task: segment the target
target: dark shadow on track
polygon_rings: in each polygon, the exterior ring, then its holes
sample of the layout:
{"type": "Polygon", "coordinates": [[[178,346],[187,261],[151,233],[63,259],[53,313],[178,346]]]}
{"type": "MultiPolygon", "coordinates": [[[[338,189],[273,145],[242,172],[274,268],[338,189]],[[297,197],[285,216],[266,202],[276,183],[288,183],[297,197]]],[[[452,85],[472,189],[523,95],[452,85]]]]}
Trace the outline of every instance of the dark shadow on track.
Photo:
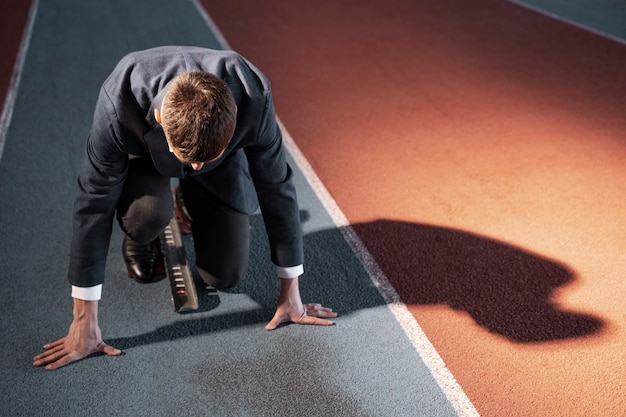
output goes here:
{"type": "MultiPolygon", "coordinates": [[[[590,315],[565,311],[559,308],[551,299],[556,289],[575,280],[574,274],[563,265],[507,244],[466,232],[441,227],[386,220],[352,225],[405,304],[445,304],[454,309],[467,312],[477,323],[495,334],[501,335],[515,342],[532,342],[551,341],[585,336],[599,332],[603,326],[603,321],[590,315]]],[[[383,305],[384,300],[345,241],[340,229],[331,229],[305,235],[307,272],[301,279],[301,293],[304,302],[319,302],[338,311],[340,317],[360,310],[383,305]]],[[[271,267],[260,266],[258,262],[252,264],[247,278],[234,288],[225,291],[205,290],[197,280],[200,307],[197,313],[208,312],[219,307],[221,294],[245,294],[259,304],[258,309],[201,317],[192,312],[181,315],[181,320],[144,334],[107,341],[122,350],[139,346],[268,322],[272,317],[279,288],[271,267]]],[[[267,245],[262,232],[262,219],[251,215],[252,251],[267,251],[267,245]]]]}
{"type": "Polygon", "coordinates": [[[466,232],[441,227],[386,220],[354,225],[354,229],[364,242],[386,276],[405,304],[446,304],[455,309],[467,312],[477,323],[493,333],[501,335],[515,342],[541,342],[586,336],[600,331],[603,326],[602,320],[587,314],[576,313],[563,310],[550,299],[557,288],[574,281],[575,276],[568,268],[556,262],[504,243],[466,232]]]}

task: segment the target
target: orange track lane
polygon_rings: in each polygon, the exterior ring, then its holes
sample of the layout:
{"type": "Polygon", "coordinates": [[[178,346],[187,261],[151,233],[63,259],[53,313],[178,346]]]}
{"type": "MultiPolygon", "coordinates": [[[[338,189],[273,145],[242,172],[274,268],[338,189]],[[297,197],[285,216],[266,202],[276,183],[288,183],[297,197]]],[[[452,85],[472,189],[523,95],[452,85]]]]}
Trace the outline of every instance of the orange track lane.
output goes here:
{"type": "Polygon", "coordinates": [[[487,416],[618,416],[626,410],[626,335],[625,331],[626,203],[626,46],[584,32],[500,0],[297,1],[204,0],[204,6],[232,47],[249,58],[272,78],[277,112],[292,136],[481,414],[487,416]]]}
{"type": "Polygon", "coordinates": [[[4,0],[2,6],[2,13],[0,19],[0,52],[0,96],[2,105],[8,92],[9,86],[13,71],[15,60],[19,51],[20,43],[23,33],[31,3],[31,1],[23,0],[4,0]]]}

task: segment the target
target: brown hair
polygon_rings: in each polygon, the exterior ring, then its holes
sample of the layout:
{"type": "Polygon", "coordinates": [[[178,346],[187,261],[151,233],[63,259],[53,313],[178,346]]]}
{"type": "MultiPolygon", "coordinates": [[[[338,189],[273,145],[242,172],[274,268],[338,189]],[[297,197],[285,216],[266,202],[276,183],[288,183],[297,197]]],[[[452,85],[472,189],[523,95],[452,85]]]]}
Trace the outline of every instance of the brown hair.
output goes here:
{"type": "Polygon", "coordinates": [[[172,83],[164,97],[162,108],[162,115],[163,129],[172,146],[176,148],[188,162],[206,162],[216,158],[227,146],[234,132],[236,121],[236,106],[234,98],[226,83],[214,75],[206,72],[190,72],[179,75],[172,83]]]}

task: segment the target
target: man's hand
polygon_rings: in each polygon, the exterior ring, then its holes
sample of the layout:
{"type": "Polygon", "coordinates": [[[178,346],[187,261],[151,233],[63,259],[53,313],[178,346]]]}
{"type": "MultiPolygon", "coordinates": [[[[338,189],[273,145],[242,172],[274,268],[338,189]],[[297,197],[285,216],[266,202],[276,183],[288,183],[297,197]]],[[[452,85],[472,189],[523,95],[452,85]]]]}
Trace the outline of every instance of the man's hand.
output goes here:
{"type": "Polygon", "coordinates": [[[71,325],[67,336],[54,342],[44,345],[46,351],[34,357],[33,366],[45,366],[45,369],[52,370],[84,358],[94,353],[101,352],[109,355],[116,356],[121,354],[120,350],[112,347],[103,342],[100,329],[98,323],[98,301],[87,301],[81,300],[74,298],[74,319],[71,325]]]}
{"type": "Polygon", "coordinates": [[[333,312],[332,309],[324,307],[319,304],[303,304],[300,297],[298,282],[298,278],[293,279],[281,279],[281,292],[278,300],[276,312],[273,318],[265,327],[266,330],[272,330],[278,327],[281,323],[289,321],[299,324],[320,325],[333,325],[332,321],[325,319],[337,317],[337,313],[333,312]]]}

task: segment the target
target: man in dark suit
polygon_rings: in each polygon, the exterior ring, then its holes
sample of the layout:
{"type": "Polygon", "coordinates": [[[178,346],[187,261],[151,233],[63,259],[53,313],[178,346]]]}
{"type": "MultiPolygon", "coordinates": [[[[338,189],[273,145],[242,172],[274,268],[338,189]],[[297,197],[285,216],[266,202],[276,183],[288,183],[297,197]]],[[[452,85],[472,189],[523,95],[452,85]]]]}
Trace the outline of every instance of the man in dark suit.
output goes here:
{"type": "Polygon", "coordinates": [[[249,254],[249,215],[260,206],[270,243],[271,257],[282,284],[275,315],[265,328],[271,330],[286,320],[304,324],[330,325],[335,312],[318,304],[303,304],[299,296],[298,278],[303,272],[302,235],[296,194],[273,107],[269,81],[257,68],[236,53],[193,47],[161,47],[129,54],[121,60],[102,86],[96,107],[83,163],[79,172],[68,276],[74,302],[74,318],[67,336],[44,347],[48,350],[34,358],[34,365],[54,369],[96,352],[119,356],[120,351],[102,341],[97,316],[112,225],[115,216],[124,232],[123,253],[129,275],[139,282],[149,282],[153,277],[158,254],[158,237],[173,215],[174,207],[169,178],[179,178],[181,191],[190,217],[199,274],[206,283],[217,288],[232,287],[245,275],[249,254]]]}

